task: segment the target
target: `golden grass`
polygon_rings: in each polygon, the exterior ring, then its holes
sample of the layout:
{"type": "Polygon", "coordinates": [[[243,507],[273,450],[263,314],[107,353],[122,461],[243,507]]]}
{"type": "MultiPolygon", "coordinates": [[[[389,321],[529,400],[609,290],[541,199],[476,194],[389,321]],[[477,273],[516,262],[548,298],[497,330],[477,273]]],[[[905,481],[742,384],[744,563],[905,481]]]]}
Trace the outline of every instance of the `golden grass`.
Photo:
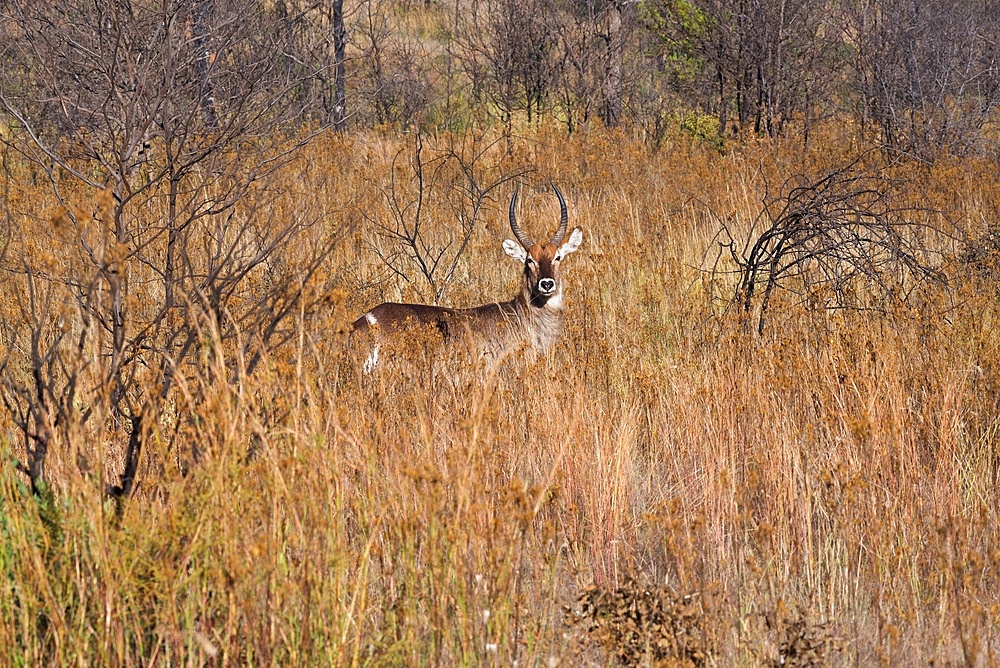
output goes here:
{"type": "MultiPolygon", "coordinates": [[[[544,128],[517,140],[513,156],[490,153],[491,166],[506,174],[531,168],[521,217],[530,233],[552,232],[557,205],[542,187],[553,179],[568,197],[571,222],[585,227],[585,246],[565,263],[568,310],[565,335],[550,356],[514,355],[492,369],[445,360],[388,364],[366,377],[343,354],[345,323],[382,299],[427,297],[425,288],[390,276],[370,250],[385,203],[376,195],[405,139],[369,134],[318,141],[283,177],[273,215],[322,216],[345,236],[325,272],[329,310],[296,321],[298,336],[235,388],[216,380],[208,366],[179,387],[144,456],[137,493],[117,516],[101,481],[119,472],[125,439],[120,426],[94,429],[51,453],[52,500],[35,503],[10,463],[0,468],[0,644],[10,665],[604,665],[613,660],[683,665],[997,663],[1000,646],[1000,540],[997,518],[1000,339],[995,332],[995,287],[956,276],[948,289],[928,289],[917,306],[880,315],[822,312],[785,301],[775,307],[764,336],[750,337],[739,314],[725,313],[698,269],[716,229],[708,209],[743,227],[756,215],[763,179],[840,163],[851,149],[833,136],[804,159],[795,148],[745,144],[723,156],[680,138],[652,154],[624,133],[600,132],[571,138],[544,128]],[[588,601],[603,600],[603,616],[587,618],[588,601]],[[107,467],[78,468],[76,454],[107,467]]],[[[501,252],[509,187],[498,193],[468,249],[446,301],[458,307],[511,296],[518,270],[501,252]]],[[[962,216],[974,228],[992,224],[1000,201],[995,166],[969,160],[912,174],[912,197],[962,216]]],[[[36,219],[15,217],[19,235],[48,235],[47,193],[25,177],[10,184],[15,213],[35,206],[36,219]]],[[[428,206],[430,239],[443,238],[452,219],[444,194],[428,206]]],[[[17,432],[6,422],[6,457],[23,457],[17,432]]],[[[8,315],[19,286],[8,276],[1,285],[8,315]]]]}

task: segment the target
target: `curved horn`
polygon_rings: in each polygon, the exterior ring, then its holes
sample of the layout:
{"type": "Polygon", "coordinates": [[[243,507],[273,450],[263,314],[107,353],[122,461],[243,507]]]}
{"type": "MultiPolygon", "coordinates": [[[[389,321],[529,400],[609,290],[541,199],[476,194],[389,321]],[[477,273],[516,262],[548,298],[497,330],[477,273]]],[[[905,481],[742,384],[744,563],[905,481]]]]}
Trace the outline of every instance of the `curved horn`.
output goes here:
{"type": "Polygon", "coordinates": [[[559,226],[550,243],[554,245],[559,245],[562,241],[567,229],[568,221],[568,216],[566,203],[559,189],[555,184],[550,182],[550,184],[559,200],[561,212],[559,226]]]}
{"type": "Polygon", "coordinates": [[[517,200],[519,186],[516,186],[512,197],[509,209],[509,220],[511,229],[517,240],[526,250],[531,248],[534,244],[526,234],[521,230],[516,221],[515,208],[517,200]]]}

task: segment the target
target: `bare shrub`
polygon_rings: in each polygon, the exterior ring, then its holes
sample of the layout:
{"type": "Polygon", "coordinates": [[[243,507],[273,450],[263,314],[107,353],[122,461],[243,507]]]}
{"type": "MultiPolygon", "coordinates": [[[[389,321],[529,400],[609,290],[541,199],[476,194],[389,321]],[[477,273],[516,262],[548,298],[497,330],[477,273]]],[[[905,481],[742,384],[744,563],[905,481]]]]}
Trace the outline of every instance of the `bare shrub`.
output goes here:
{"type": "Polygon", "coordinates": [[[836,637],[829,623],[815,622],[801,609],[790,610],[784,602],[779,600],[773,611],[766,616],[766,626],[776,638],[773,656],[763,658],[763,663],[774,668],[785,666],[792,668],[801,668],[831,665],[831,654],[842,649],[842,639],[836,637]]]}
{"type": "Polygon", "coordinates": [[[483,110],[497,118],[510,134],[515,113],[524,111],[529,122],[540,117],[550,104],[549,99],[557,65],[551,21],[555,15],[552,0],[533,0],[526,2],[511,0],[475,0],[469,9],[466,24],[459,36],[464,67],[472,83],[472,93],[481,103],[483,110]]]}
{"type": "Polygon", "coordinates": [[[374,249],[392,274],[399,279],[412,284],[415,278],[432,292],[424,297],[439,303],[456,274],[473,234],[482,223],[484,214],[495,191],[518,176],[518,171],[510,172],[497,160],[499,141],[463,140],[457,138],[425,148],[423,135],[418,131],[413,134],[413,146],[398,150],[393,160],[391,173],[385,183],[376,184],[380,197],[383,215],[371,218],[382,240],[374,249]],[[435,220],[428,212],[432,202],[439,207],[443,204],[447,213],[444,219],[435,220]]]}
{"type": "Polygon", "coordinates": [[[577,609],[567,609],[567,622],[572,626],[581,626],[587,637],[607,651],[623,666],[663,665],[694,666],[712,665],[715,640],[712,635],[711,625],[706,618],[709,613],[702,593],[677,596],[662,588],[651,589],[642,587],[632,580],[615,589],[608,590],[595,586],[588,587],[578,595],[577,609]]]}
{"type": "Polygon", "coordinates": [[[663,55],[665,68],[673,74],[676,84],[688,93],[686,104],[694,103],[717,114],[719,133],[748,129],[774,137],[784,135],[790,122],[802,121],[806,141],[814,119],[826,113],[832,101],[834,73],[840,60],[836,56],[841,37],[827,4],[798,0],[793,2],[758,0],[748,3],[737,0],[710,0],[691,2],[663,0],[646,5],[649,26],[659,39],[654,52],[663,55]]]}
{"type": "Polygon", "coordinates": [[[979,149],[986,138],[984,131],[993,118],[1000,96],[1000,68],[995,35],[1000,24],[995,4],[969,2],[922,2],[918,0],[876,0],[844,5],[849,39],[856,49],[853,86],[858,96],[858,112],[863,125],[874,129],[886,150],[932,161],[942,151],[963,155],[979,149]]]}
{"type": "Polygon", "coordinates": [[[765,191],[759,212],[745,232],[733,230],[723,219],[717,243],[718,253],[712,274],[718,275],[722,253],[728,254],[737,267],[738,282],[733,299],[747,315],[756,311],[756,330],[763,333],[768,309],[776,290],[789,292],[802,303],[810,302],[827,309],[883,309],[907,300],[919,284],[945,279],[939,268],[943,261],[942,249],[932,242],[943,232],[929,223],[927,212],[901,203],[894,196],[891,182],[875,168],[864,165],[864,156],[817,177],[800,176],[789,178],[774,193],[765,191]]]}
{"type": "Polygon", "coordinates": [[[431,101],[431,87],[432,69],[426,65],[427,57],[422,44],[416,39],[399,30],[394,20],[397,9],[391,2],[377,1],[364,3],[360,9],[353,35],[352,46],[359,52],[355,59],[356,88],[369,111],[369,119],[377,124],[393,124],[403,127],[414,124],[431,101]]]}
{"type": "Polygon", "coordinates": [[[93,420],[111,427],[124,425],[128,440],[120,482],[108,487],[115,496],[132,493],[140,454],[186,367],[206,366],[219,381],[230,382],[255,370],[263,354],[287,338],[283,322],[298,311],[321,262],[331,249],[328,235],[308,233],[319,221],[280,205],[275,175],[314,134],[302,131],[315,70],[292,59],[277,57],[286,21],[253,2],[230,0],[207,3],[193,1],[133,6],[116,2],[6,2],[2,18],[15,37],[6,46],[0,86],[0,108],[11,126],[3,143],[45,177],[50,189],[46,204],[15,212],[18,221],[45,219],[44,208],[55,208],[48,248],[25,236],[2,268],[30,294],[22,304],[22,318],[4,334],[10,344],[2,367],[3,397],[26,441],[32,484],[42,482],[47,449],[93,420]]]}

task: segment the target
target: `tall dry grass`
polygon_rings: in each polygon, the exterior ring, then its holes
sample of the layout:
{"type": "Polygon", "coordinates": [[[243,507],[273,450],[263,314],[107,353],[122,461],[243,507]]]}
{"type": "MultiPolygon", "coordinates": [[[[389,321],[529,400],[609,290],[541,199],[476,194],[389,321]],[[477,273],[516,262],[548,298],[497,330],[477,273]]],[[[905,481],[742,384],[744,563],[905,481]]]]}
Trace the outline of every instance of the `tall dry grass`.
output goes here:
{"type": "MultiPolygon", "coordinates": [[[[53,496],[35,500],[9,460],[24,456],[17,432],[6,423],[0,513],[0,646],[8,665],[607,665],[610,661],[639,665],[993,664],[999,660],[998,387],[1000,340],[995,331],[996,283],[967,264],[948,269],[951,281],[881,315],[822,311],[780,295],[763,336],[748,335],[742,315],[724,310],[725,289],[700,272],[720,215],[738,229],[754,219],[766,180],[843,163],[852,149],[840,136],[814,142],[812,152],[748,143],[721,154],[680,137],[653,154],[624,134],[598,132],[570,138],[543,128],[518,139],[513,154],[488,153],[489,167],[503,174],[529,170],[521,218],[532,235],[551,233],[558,209],[543,187],[552,178],[568,197],[572,222],[585,227],[585,246],[565,263],[568,310],[565,334],[550,356],[515,354],[495,364],[419,354],[363,375],[345,350],[347,322],[381,299],[426,298],[426,286],[388,273],[371,247],[387,248],[373,226],[387,215],[379,191],[408,140],[374,133],[319,141],[272,186],[286,193],[269,213],[323,216],[343,239],[325,271],[326,308],[298,315],[294,339],[270,355],[257,373],[232,385],[219,365],[239,365],[229,354],[209,360],[180,384],[142,462],[138,492],[119,509],[104,496],[104,482],[120,469],[125,437],[113,423],[82,434],[50,455],[53,496]]],[[[907,173],[909,198],[979,230],[993,224],[1000,200],[995,165],[969,160],[907,173]]],[[[463,256],[446,300],[461,306],[510,296],[519,270],[501,253],[508,191],[502,191],[463,256]]],[[[8,182],[14,231],[25,238],[49,238],[48,194],[21,172],[8,182]]],[[[430,240],[444,239],[452,220],[444,189],[426,205],[430,240]]],[[[8,314],[20,288],[10,275],[0,285],[8,314]]]]}

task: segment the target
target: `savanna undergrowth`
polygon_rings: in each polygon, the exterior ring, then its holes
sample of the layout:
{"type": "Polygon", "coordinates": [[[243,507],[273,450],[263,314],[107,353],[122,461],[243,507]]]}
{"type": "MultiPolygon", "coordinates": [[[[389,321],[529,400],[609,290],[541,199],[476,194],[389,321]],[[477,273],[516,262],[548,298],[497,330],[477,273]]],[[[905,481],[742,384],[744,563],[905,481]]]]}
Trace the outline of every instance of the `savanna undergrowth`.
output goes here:
{"type": "MultiPolygon", "coordinates": [[[[501,251],[511,186],[488,191],[470,232],[456,221],[469,179],[454,159],[426,175],[423,194],[406,157],[414,141],[373,132],[319,138],[279,171],[248,216],[318,221],[301,231],[308,243],[336,242],[306,286],[288,281],[299,246],[253,275],[220,318],[234,324],[274,273],[302,294],[274,346],[244,346],[253,334],[200,318],[193,348],[147,422],[148,433],[130,497],[106,495],[125,463],[130,427],[110,412],[51,434],[44,485],[30,489],[25,438],[4,411],[0,497],[0,646],[9,665],[820,665],[991,664],[1000,660],[998,487],[1000,387],[996,268],[988,245],[1000,206],[996,164],[968,159],[929,166],[881,165],[899,206],[945,234],[931,239],[939,279],[880,298],[878,309],[829,308],[822,294],[774,288],[762,332],[738,299],[739,267],[716,262],[721,220],[732,237],[751,233],[769,185],[798,174],[814,179],[852,162],[851,143],[836,135],[811,140],[809,150],[748,142],[724,153],[686,137],[665,141],[655,153],[623,132],[601,131],[570,137],[543,126],[507,145],[483,136],[424,137],[424,154],[471,151],[491,183],[512,177],[523,184],[519,218],[529,235],[547,236],[558,215],[549,180],[566,194],[572,224],[585,228],[584,246],[565,262],[567,325],[555,350],[543,357],[519,351],[497,361],[428,352],[416,338],[366,375],[348,336],[349,321],[380,301],[435,298],[462,307],[511,297],[519,270],[501,251]],[[468,237],[441,292],[384,229],[420,193],[428,256],[468,237]]],[[[4,211],[11,230],[0,281],[0,327],[8,373],[32,367],[23,319],[26,277],[44,284],[80,250],[80,235],[53,228],[57,203],[16,155],[8,154],[4,211]]],[[[39,337],[79,336],[82,314],[68,301],[39,337]]],[[[83,373],[67,415],[102,402],[100,378],[83,373]]],[[[63,192],[79,210],[93,210],[97,192],[63,192]]],[[[78,363],[99,367],[101,348],[84,346],[78,363]]],[[[143,282],[132,284],[131,308],[142,309],[143,282]]]]}

